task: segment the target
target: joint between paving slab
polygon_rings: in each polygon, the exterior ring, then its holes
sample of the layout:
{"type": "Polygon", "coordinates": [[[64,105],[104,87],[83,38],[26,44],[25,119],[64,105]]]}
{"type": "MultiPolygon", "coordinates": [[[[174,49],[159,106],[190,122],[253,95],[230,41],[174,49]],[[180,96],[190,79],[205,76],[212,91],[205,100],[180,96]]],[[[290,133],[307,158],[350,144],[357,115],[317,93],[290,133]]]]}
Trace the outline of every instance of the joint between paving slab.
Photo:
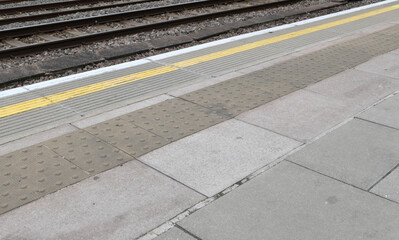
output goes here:
{"type": "MultiPolygon", "coordinates": [[[[207,197],[205,195],[192,188],[168,175],[151,166],[144,162],[139,159],[140,156],[136,157],[129,153],[118,147],[113,145],[107,141],[97,136],[96,136],[89,132],[83,129],[81,129],[81,130],[90,135],[101,140],[103,142],[113,148],[117,149],[122,152],[133,158],[131,161],[137,161],[143,164],[161,174],[184,186],[197,193],[205,197],[207,197]]],[[[136,126],[146,131],[151,132],[149,131],[138,126],[136,126]]],[[[160,137],[162,136],[160,136],[154,133],[152,133],[160,137]]],[[[165,145],[165,146],[171,143],[171,142],[165,145]]],[[[64,156],[61,156],[60,154],[60,156],[64,158],[64,156]]],[[[122,164],[120,166],[124,164],[122,162],[122,164]]],[[[106,170],[107,171],[111,169],[106,170]]],[[[83,170],[83,171],[87,172],[84,170],[83,170]]]]}
{"type": "Polygon", "coordinates": [[[309,142],[305,139],[302,140],[286,135],[283,134],[274,130],[263,127],[253,123],[248,122],[244,120],[240,119],[236,117],[234,117],[234,119],[241,122],[255,127],[269,131],[281,136],[294,140],[303,144],[307,144],[305,143],[309,142]]]}
{"type": "Polygon", "coordinates": [[[285,159],[283,160],[293,164],[315,173],[331,179],[352,187],[362,191],[363,192],[370,194],[371,194],[380,198],[394,203],[399,204],[399,202],[395,201],[391,199],[385,198],[379,195],[374,193],[351,184],[343,181],[339,179],[333,177],[317,171],[308,167],[302,165],[292,161],[288,159],[285,159]]]}
{"type": "Polygon", "coordinates": [[[188,234],[192,237],[198,240],[203,240],[192,233],[180,226],[181,225],[176,224],[175,226],[179,229],[188,234]]]}
{"type": "MultiPolygon", "coordinates": [[[[354,70],[362,72],[369,74],[372,74],[382,77],[394,80],[394,81],[398,81],[399,80],[399,76],[398,78],[392,77],[394,76],[389,76],[374,72],[370,72],[365,70],[355,68],[360,65],[362,64],[360,64],[352,68],[354,69],[354,70]]],[[[376,57],[374,57],[366,61],[367,62],[371,60],[376,57]]],[[[380,56],[375,56],[378,57],[383,55],[378,55],[380,56]]],[[[385,54],[390,54],[389,52],[385,54]]],[[[364,61],[363,63],[365,63],[364,61]]]]}
{"type": "Polygon", "coordinates": [[[399,167],[399,162],[398,164],[383,176],[374,183],[368,190],[370,192],[372,189],[373,188],[378,184],[389,175],[399,167]]]}
{"type": "Polygon", "coordinates": [[[357,117],[353,117],[356,119],[367,122],[377,125],[379,125],[383,127],[389,128],[395,130],[399,130],[399,129],[388,125],[383,124],[373,121],[366,119],[356,116],[357,117]]]}
{"type": "Polygon", "coordinates": [[[266,165],[259,168],[240,180],[236,182],[219,192],[210,197],[208,197],[200,202],[184,211],[172,218],[150,231],[149,231],[136,239],[141,240],[146,240],[153,239],[158,236],[174,227],[178,225],[178,223],[186,217],[190,215],[208,205],[218,199],[228,194],[237,188],[249,181],[255,178],[261,174],[275,167],[283,161],[284,161],[287,156],[290,155],[299,149],[301,145],[299,145],[291,150],[285,154],[279,157],[266,165]]]}
{"type": "MultiPolygon", "coordinates": [[[[141,163],[159,173],[186,187],[195,192],[205,197],[207,197],[205,195],[201,193],[187,185],[168,175],[157,169],[146,163],[140,159],[141,156],[136,157],[122,149],[118,147],[113,145],[107,141],[97,136],[96,136],[89,132],[83,129],[82,130],[94,137],[101,139],[101,141],[102,141],[113,148],[115,148],[133,158],[131,161],[137,161],[141,163]]],[[[137,127],[149,132],[153,134],[163,138],[163,137],[149,131],[138,126],[137,127]]],[[[168,144],[164,145],[165,146],[173,142],[169,142],[168,144]]],[[[107,171],[111,169],[106,170],[107,171]]]]}
{"type": "Polygon", "coordinates": [[[68,159],[67,157],[56,152],[52,149],[46,145],[44,144],[42,145],[50,151],[57,155],[71,164],[75,166],[79,169],[83,171],[86,175],[87,173],[87,177],[90,177],[90,173],[82,168],[78,165],[68,159]]]}

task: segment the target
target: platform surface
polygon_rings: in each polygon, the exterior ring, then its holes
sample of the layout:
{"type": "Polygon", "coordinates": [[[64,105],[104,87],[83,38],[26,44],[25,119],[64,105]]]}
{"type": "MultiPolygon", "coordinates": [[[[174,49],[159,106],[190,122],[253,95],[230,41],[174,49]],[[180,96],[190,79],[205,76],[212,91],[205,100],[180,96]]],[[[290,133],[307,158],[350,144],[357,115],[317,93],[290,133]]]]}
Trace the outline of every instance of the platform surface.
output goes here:
{"type": "Polygon", "coordinates": [[[0,239],[282,239],[399,239],[399,128],[399,1],[388,1],[370,7],[225,40],[88,73],[0,93],[0,239]]]}

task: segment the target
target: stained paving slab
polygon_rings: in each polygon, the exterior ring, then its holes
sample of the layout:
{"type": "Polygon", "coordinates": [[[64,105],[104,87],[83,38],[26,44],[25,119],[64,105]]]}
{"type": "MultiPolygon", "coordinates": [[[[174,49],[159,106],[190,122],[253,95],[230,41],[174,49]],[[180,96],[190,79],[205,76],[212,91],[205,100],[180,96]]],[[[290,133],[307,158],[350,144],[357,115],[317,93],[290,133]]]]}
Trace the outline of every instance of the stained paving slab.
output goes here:
{"type": "Polygon", "coordinates": [[[355,119],[337,129],[290,156],[288,158],[289,160],[306,167],[326,175],[366,190],[370,188],[382,178],[399,163],[399,130],[397,130],[361,120],[355,119]]]}
{"type": "Polygon", "coordinates": [[[358,106],[357,109],[361,110],[367,107],[398,90],[399,90],[399,81],[394,79],[369,72],[360,71],[358,70],[351,69],[324,80],[317,84],[308,87],[305,89],[322,95],[335,98],[340,100],[351,106],[358,106]]]}
{"type": "Polygon", "coordinates": [[[260,239],[281,240],[299,240],[318,239],[322,240],[341,239],[372,239],[389,240],[396,239],[399,234],[399,209],[397,204],[319,174],[288,162],[283,162],[204,208],[197,211],[177,224],[202,239],[214,240],[227,239],[231,240],[252,239],[260,239]]]}

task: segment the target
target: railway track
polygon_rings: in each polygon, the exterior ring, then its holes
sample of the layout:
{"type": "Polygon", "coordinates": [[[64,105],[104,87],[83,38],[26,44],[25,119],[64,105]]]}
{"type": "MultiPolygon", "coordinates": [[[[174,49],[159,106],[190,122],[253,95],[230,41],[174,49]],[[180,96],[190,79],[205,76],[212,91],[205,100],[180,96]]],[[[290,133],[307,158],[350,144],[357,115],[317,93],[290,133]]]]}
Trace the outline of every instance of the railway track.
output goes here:
{"type": "MultiPolygon", "coordinates": [[[[0,9],[0,14],[3,15],[9,15],[13,14],[20,13],[32,12],[40,10],[48,10],[64,8],[69,7],[74,7],[82,5],[86,5],[100,3],[115,2],[112,0],[68,0],[66,1],[50,3],[38,4],[20,6],[4,8],[0,9]]],[[[137,1],[133,1],[125,2],[125,6],[126,5],[137,3],[148,2],[159,1],[161,0],[135,0],[137,1]]],[[[109,5],[105,5],[104,8],[115,7],[111,5],[118,5],[116,4],[113,4],[109,5]]],[[[94,9],[94,7],[90,8],[90,7],[86,9],[94,9]]]]}
{"type": "Polygon", "coordinates": [[[1,0],[0,3],[0,5],[3,5],[13,3],[24,2],[33,1],[35,0],[1,0]]]}
{"type": "MultiPolygon", "coordinates": [[[[115,37],[138,33],[155,29],[168,28],[178,25],[196,22],[229,15],[272,8],[297,2],[299,0],[284,0],[276,2],[266,3],[262,1],[222,0],[217,1],[207,0],[199,0],[187,3],[176,4],[146,9],[83,18],[15,28],[0,30],[0,39],[3,43],[3,47],[0,51],[0,58],[5,58],[13,56],[22,56],[37,53],[51,49],[55,49],[72,47],[87,43],[110,39],[115,37]],[[93,26],[98,30],[93,32],[83,30],[88,26],[93,26]],[[113,28],[106,24],[117,22],[121,26],[117,28],[113,28]],[[30,41],[22,41],[27,37],[31,39],[30,41]]],[[[97,1],[95,0],[81,0],[84,1],[97,1]]]]}
{"type": "MultiPolygon", "coordinates": [[[[8,18],[0,19],[0,25],[4,25],[17,22],[21,22],[38,20],[52,18],[60,16],[82,12],[99,10],[111,8],[121,7],[130,5],[135,4],[161,1],[159,0],[136,0],[132,2],[123,2],[107,4],[103,4],[105,2],[106,3],[108,1],[90,0],[93,4],[101,2],[102,5],[98,6],[88,6],[80,8],[69,10],[64,10],[53,12],[48,12],[36,14],[21,16],[17,16],[8,18]]],[[[67,2],[62,2],[49,4],[45,4],[26,6],[20,7],[8,8],[0,9],[0,15],[9,15],[23,12],[23,13],[35,11],[40,10],[50,10],[56,8],[62,8],[69,7],[69,3],[75,3],[74,5],[70,5],[75,7],[78,6],[75,1],[69,1],[67,2]],[[50,9],[46,7],[42,5],[51,5],[50,9]]],[[[82,3],[82,5],[87,5],[87,3],[85,4],[82,3]]]]}

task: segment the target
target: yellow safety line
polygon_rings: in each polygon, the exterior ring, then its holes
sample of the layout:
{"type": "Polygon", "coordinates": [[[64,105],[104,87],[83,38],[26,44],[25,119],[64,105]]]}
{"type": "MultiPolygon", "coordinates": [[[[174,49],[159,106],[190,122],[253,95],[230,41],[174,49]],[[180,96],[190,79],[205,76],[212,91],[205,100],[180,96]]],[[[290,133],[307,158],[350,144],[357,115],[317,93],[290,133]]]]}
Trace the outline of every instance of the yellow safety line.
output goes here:
{"type": "Polygon", "coordinates": [[[228,49],[209,54],[175,63],[170,66],[163,66],[152,69],[105,81],[85,86],[40,98],[34,99],[0,108],[0,118],[47,106],[74,98],[79,97],[128,83],[178,70],[179,68],[192,66],[201,63],[221,58],[227,56],[264,46],[274,43],[330,28],[348,23],[373,16],[394,10],[399,9],[399,4],[365,13],[355,16],[312,27],[294,32],[251,43],[228,49]]]}

